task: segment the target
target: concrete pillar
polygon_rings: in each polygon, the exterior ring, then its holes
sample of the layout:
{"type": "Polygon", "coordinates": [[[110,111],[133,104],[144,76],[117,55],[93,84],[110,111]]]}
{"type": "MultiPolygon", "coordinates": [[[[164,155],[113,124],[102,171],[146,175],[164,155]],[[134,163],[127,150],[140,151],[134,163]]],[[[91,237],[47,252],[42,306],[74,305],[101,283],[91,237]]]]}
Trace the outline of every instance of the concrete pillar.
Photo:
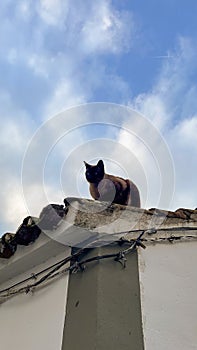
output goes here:
{"type": "MultiPolygon", "coordinates": [[[[67,307],[63,337],[62,350],[77,350],[81,349],[92,350],[143,350],[144,348],[141,313],[137,252],[136,252],[127,255],[127,260],[126,269],[112,258],[104,260],[95,261],[88,264],[84,272],[79,272],[70,276],[68,291],[67,307]]],[[[108,246],[95,249],[88,254],[88,257],[118,252],[119,246],[108,246]]]]}

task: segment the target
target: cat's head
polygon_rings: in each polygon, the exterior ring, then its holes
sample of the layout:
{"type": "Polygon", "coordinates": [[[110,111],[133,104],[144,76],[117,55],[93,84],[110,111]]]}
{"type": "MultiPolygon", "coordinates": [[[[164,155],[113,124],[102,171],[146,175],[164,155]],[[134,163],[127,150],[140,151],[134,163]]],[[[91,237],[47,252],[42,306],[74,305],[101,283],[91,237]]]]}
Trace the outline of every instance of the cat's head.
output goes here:
{"type": "Polygon", "coordinates": [[[97,184],[103,179],[104,175],[104,164],[102,160],[99,160],[97,164],[95,165],[91,165],[87,163],[84,160],[85,167],[86,165],[86,170],[85,174],[86,178],[89,183],[95,183],[97,184]]]}

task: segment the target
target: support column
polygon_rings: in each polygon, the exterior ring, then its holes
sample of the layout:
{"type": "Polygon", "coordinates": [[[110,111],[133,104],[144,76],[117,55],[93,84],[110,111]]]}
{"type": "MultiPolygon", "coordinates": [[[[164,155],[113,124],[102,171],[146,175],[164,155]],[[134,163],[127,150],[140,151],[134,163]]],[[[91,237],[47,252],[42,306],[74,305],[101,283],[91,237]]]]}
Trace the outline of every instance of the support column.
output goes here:
{"type": "MultiPolygon", "coordinates": [[[[120,263],[116,262],[112,259],[101,260],[88,264],[86,270],[70,276],[69,283],[67,306],[63,337],[62,350],[77,350],[81,349],[88,350],[143,350],[144,348],[141,313],[137,252],[127,255],[127,261],[126,268],[123,268],[120,263]]],[[[92,250],[87,257],[117,252],[119,247],[102,247],[92,250]]]]}

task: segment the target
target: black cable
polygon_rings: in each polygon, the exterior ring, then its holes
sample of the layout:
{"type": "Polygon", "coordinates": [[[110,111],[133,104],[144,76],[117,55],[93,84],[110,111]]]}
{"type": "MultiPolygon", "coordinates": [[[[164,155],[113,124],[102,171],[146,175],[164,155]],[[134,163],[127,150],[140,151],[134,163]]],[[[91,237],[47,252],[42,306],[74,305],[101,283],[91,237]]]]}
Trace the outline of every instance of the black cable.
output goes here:
{"type": "Polygon", "coordinates": [[[0,294],[4,292],[9,291],[10,289],[20,285],[28,281],[33,279],[34,277],[34,279],[45,272],[56,266],[61,264],[66,261],[66,263],[72,259],[75,255],[71,255],[67,257],[42,270],[37,273],[35,273],[31,276],[16,283],[12,285],[11,286],[4,289],[0,290],[0,294]]]}
{"type": "MultiPolygon", "coordinates": [[[[15,294],[19,293],[22,291],[28,291],[32,288],[36,287],[41,284],[45,281],[50,278],[55,277],[54,273],[57,271],[68,262],[72,260],[75,260],[75,263],[66,269],[66,271],[72,271],[75,267],[77,262],[78,266],[82,266],[82,264],[90,262],[96,260],[104,259],[114,257],[117,259],[115,260],[121,260],[117,258],[121,255],[119,254],[124,254],[124,251],[118,252],[119,253],[109,254],[103,255],[98,257],[98,256],[87,259],[86,259],[80,263],[79,264],[76,260],[87,248],[82,248],[72,255],[69,256],[57,263],[51,266],[28,278],[21,281],[16,284],[9,287],[5,289],[0,291],[0,294],[4,293],[7,291],[8,292],[15,287],[26,282],[26,281],[36,277],[39,274],[43,273],[43,271],[46,271],[54,267],[52,271],[51,271],[40,279],[40,280],[36,282],[21,288],[8,294],[9,295],[4,295],[1,297],[8,297],[15,294]]],[[[144,233],[144,230],[137,239],[130,248],[126,249],[125,252],[132,248],[132,247],[135,248],[137,244],[138,245],[141,238],[144,233]]],[[[90,246],[92,243],[91,241],[90,246]]]]}
{"type": "MultiPolygon", "coordinates": [[[[26,291],[41,284],[45,281],[54,277],[63,272],[54,273],[57,271],[63,266],[71,260],[75,260],[74,264],[62,271],[69,271],[73,271],[77,267],[81,268],[85,264],[93,261],[110,258],[114,257],[116,261],[121,261],[123,255],[132,252],[138,246],[145,248],[141,241],[142,235],[147,231],[142,231],[138,238],[130,241],[127,240],[123,243],[133,243],[129,248],[123,251],[116,253],[111,254],[107,254],[86,259],[80,262],[77,262],[77,258],[88,249],[87,247],[83,248],[79,248],[79,250],[73,254],[65,258],[46,268],[19,282],[14,284],[7,288],[0,290],[0,294],[7,292],[16,287],[32,279],[37,277],[47,271],[53,269],[38,281],[28,286],[23,287],[7,295],[3,295],[2,297],[9,297],[9,295],[13,295],[18,293],[22,291],[26,291]]],[[[185,238],[197,238],[197,237],[193,236],[183,236],[175,237],[177,236],[173,236],[169,237],[162,238],[161,236],[158,240],[148,239],[143,239],[143,241],[153,241],[158,242],[159,240],[164,241],[164,240],[172,242],[174,240],[185,238]]],[[[125,232],[126,233],[137,232],[142,230],[133,230],[125,232]]],[[[88,247],[91,247],[91,245],[96,242],[90,242],[88,247]]],[[[170,230],[165,228],[162,230],[170,230]]],[[[116,243],[120,243],[120,241],[116,241],[116,243]]],[[[191,227],[190,227],[190,229],[196,229],[191,227]]],[[[106,235],[101,236],[99,239],[106,235]]],[[[181,228],[175,228],[180,229],[181,228]]]]}

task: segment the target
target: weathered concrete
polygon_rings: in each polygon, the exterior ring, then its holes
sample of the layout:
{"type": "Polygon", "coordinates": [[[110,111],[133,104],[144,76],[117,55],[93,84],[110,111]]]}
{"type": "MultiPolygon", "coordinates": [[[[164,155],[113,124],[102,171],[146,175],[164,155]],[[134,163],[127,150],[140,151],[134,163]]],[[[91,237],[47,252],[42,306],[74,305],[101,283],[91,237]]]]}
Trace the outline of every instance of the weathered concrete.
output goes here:
{"type": "MultiPolygon", "coordinates": [[[[156,209],[146,210],[129,206],[127,207],[115,204],[110,205],[106,202],[102,202],[84,199],[72,198],[68,198],[67,213],[63,220],[61,220],[56,230],[52,232],[52,237],[58,240],[59,242],[73,246],[84,246],[83,241],[87,240],[90,241],[95,232],[99,235],[101,242],[105,241],[108,242],[116,240],[122,236],[127,235],[127,238],[135,238],[139,233],[135,231],[146,230],[152,228],[156,228],[159,233],[160,229],[167,237],[167,228],[172,235],[171,228],[192,229],[197,228],[197,210],[184,209],[180,209],[175,212],[170,212],[156,209]],[[129,231],[134,231],[130,233],[126,234],[129,231]]],[[[176,236],[176,231],[172,233],[176,236]]]]}

